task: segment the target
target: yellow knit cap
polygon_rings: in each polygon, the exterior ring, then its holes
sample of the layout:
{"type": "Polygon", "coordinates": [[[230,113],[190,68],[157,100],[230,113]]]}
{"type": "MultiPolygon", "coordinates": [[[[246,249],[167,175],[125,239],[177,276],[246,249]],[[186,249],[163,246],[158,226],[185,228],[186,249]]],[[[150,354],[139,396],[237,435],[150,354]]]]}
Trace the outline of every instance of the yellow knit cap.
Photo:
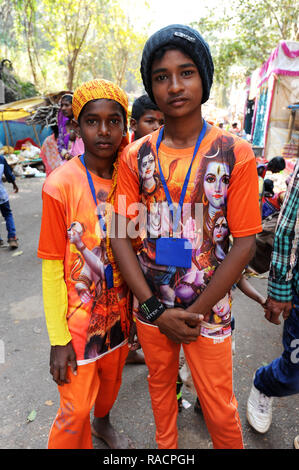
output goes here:
{"type": "Polygon", "coordinates": [[[72,105],[73,114],[75,119],[77,120],[84,105],[90,101],[97,99],[110,99],[115,101],[119,103],[124,109],[127,116],[128,108],[128,99],[126,94],[120,87],[109,81],[104,79],[95,79],[84,83],[76,89],[73,96],[72,105]]]}

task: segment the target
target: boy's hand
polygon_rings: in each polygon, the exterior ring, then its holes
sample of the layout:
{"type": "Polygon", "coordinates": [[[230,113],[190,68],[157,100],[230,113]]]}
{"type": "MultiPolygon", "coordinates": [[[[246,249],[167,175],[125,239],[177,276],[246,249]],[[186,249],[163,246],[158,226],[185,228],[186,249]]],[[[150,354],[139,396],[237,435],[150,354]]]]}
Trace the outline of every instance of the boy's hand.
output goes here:
{"type": "Polygon", "coordinates": [[[162,315],[153,323],[158,326],[161,333],[165,334],[169,339],[176,343],[180,343],[189,344],[196,341],[200,333],[200,324],[203,319],[203,315],[198,314],[189,312],[183,309],[176,308],[172,308],[164,311],[162,315]]]}
{"type": "Polygon", "coordinates": [[[264,306],[265,313],[265,317],[268,321],[277,325],[279,325],[281,322],[279,318],[282,313],[282,315],[283,319],[286,320],[290,314],[290,313],[292,309],[292,302],[279,302],[275,300],[268,297],[264,306]]]}
{"type": "Polygon", "coordinates": [[[69,364],[74,375],[77,375],[77,366],[76,357],[71,341],[67,345],[63,346],[51,346],[50,359],[50,372],[54,380],[57,384],[62,386],[66,383],[70,383],[70,381],[67,377],[67,371],[69,364]]]}
{"type": "Polygon", "coordinates": [[[138,340],[137,331],[137,329],[135,321],[132,321],[132,323],[130,327],[128,342],[128,344],[130,351],[135,351],[141,348],[141,346],[138,340]]]}
{"type": "Polygon", "coordinates": [[[261,296],[258,298],[258,301],[261,305],[264,309],[266,305],[266,301],[267,301],[265,297],[261,296]]]}
{"type": "Polygon", "coordinates": [[[13,184],[14,192],[17,193],[18,193],[19,189],[15,182],[13,184]]]}

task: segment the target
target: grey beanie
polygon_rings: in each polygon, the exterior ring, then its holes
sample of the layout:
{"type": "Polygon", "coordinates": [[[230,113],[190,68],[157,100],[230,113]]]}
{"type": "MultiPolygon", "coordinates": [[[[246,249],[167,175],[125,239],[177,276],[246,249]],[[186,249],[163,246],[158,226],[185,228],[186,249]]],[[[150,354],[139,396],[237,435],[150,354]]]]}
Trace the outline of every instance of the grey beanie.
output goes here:
{"type": "Polygon", "coordinates": [[[152,90],[151,69],[153,60],[153,56],[155,52],[165,46],[170,45],[178,46],[185,51],[187,55],[191,57],[198,69],[202,81],[203,91],[202,104],[208,100],[213,80],[214,66],[209,47],[198,31],[188,26],[177,24],[173,24],[159,30],[150,37],[145,44],[142,57],[140,70],[145,90],[153,101],[155,102],[152,90]]]}

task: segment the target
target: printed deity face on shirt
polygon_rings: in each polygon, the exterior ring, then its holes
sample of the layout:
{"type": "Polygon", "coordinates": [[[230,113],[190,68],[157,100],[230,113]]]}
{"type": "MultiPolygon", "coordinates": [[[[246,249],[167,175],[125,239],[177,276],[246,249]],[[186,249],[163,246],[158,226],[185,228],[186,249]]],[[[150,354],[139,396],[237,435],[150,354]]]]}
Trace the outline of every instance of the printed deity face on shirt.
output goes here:
{"type": "Polygon", "coordinates": [[[210,162],[207,166],[204,178],[204,189],[208,202],[216,209],[218,209],[225,204],[225,201],[227,193],[227,189],[229,182],[229,169],[228,165],[218,162],[210,162]]]}
{"type": "Polygon", "coordinates": [[[155,161],[154,157],[152,153],[149,153],[149,154],[145,156],[142,158],[141,169],[141,177],[144,179],[148,179],[152,178],[155,170],[155,161]]]}
{"type": "Polygon", "coordinates": [[[219,217],[216,221],[214,228],[213,235],[213,241],[216,243],[222,243],[225,239],[229,233],[227,221],[226,221],[225,217],[219,217]]]}

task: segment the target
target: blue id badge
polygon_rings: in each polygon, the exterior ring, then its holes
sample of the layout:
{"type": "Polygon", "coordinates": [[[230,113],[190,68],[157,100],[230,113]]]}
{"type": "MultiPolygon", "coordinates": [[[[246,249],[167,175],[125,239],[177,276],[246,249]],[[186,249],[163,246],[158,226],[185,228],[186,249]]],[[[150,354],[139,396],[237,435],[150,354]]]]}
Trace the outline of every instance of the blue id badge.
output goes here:
{"type": "Polygon", "coordinates": [[[188,239],[182,238],[161,237],[156,240],[156,264],[161,265],[172,266],[186,268],[190,268],[192,263],[192,244],[188,239]]]}
{"type": "Polygon", "coordinates": [[[113,274],[113,270],[111,264],[108,264],[105,269],[105,277],[106,281],[107,289],[110,289],[114,287],[113,274]]]}
{"type": "MultiPolygon", "coordinates": [[[[157,239],[156,244],[156,264],[170,266],[186,268],[191,268],[192,262],[192,244],[188,239],[171,237],[162,237],[157,239]]],[[[165,178],[163,174],[158,155],[159,147],[162,140],[164,130],[163,126],[160,130],[156,144],[156,150],[157,158],[161,180],[169,207],[171,211],[174,223],[173,226],[173,233],[176,233],[180,218],[186,192],[190,177],[192,165],[198,150],[206,132],[207,126],[206,121],[203,119],[203,125],[194,148],[193,156],[184,182],[179,202],[179,210],[177,210],[176,217],[174,217],[173,206],[171,196],[169,192],[165,178]]]]}

